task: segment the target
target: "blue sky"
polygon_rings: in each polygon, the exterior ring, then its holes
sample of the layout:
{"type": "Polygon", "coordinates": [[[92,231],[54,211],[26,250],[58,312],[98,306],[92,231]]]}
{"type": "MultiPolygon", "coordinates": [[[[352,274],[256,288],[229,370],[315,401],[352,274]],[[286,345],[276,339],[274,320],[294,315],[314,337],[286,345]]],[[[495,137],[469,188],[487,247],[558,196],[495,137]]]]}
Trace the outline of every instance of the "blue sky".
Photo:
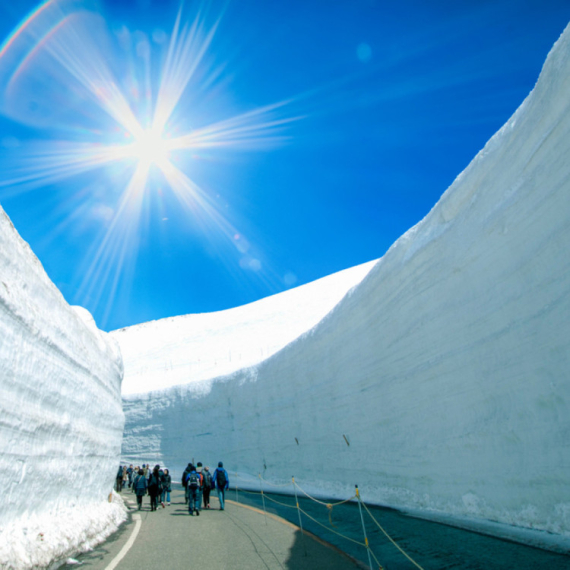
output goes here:
{"type": "Polygon", "coordinates": [[[168,316],[220,310],[241,305],[382,256],[397,238],[426,215],[453,180],[517,108],[535,84],[547,54],[570,20],[568,1],[385,1],[364,0],[263,2],[258,0],[196,2],[140,1],[53,0],[34,12],[38,4],[0,1],[0,112],[0,202],[68,302],[89,308],[101,329],[110,330],[168,316]],[[152,121],[161,85],[176,86],[176,72],[165,82],[168,50],[178,16],[178,45],[187,37],[188,54],[177,70],[188,75],[161,133],[169,140],[192,141],[167,150],[168,170],[155,160],[127,202],[124,196],[143,155],[119,150],[120,157],[74,168],[75,148],[86,150],[83,157],[100,156],[101,149],[129,147],[140,141],[125,116],[131,113],[144,128],[152,121]],[[103,77],[117,88],[130,110],[110,102],[104,110],[95,98],[103,77]],[[183,26],[196,22],[200,25],[193,37],[183,26]],[[224,121],[223,128],[213,136],[211,126],[224,121]]]}

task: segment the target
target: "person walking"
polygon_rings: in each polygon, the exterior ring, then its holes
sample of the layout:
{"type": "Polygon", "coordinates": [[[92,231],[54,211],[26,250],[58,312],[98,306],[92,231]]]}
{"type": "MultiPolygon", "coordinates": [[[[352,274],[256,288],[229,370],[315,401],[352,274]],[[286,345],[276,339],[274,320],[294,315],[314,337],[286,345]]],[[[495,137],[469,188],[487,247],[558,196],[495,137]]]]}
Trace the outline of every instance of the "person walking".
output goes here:
{"type": "Polygon", "coordinates": [[[209,466],[205,466],[202,472],[203,480],[203,498],[204,508],[209,509],[210,507],[210,495],[213,484],[212,475],[209,470],[209,466]]]}
{"type": "Polygon", "coordinates": [[[188,496],[188,492],[187,483],[188,475],[194,468],[192,464],[188,462],[188,464],[184,471],[182,475],[182,481],[181,481],[185,491],[185,504],[188,504],[189,500],[188,496]]]}
{"type": "Polygon", "coordinates": [[[199,475],[192,465],[192,471],[188,474],[187,478],[187,482],[189,513],[192,517],[195,511],[197,516],[201,515],[200,514],[200,505],[198,497],[199,497],[199,489],[202,483],[200,473],[199,475]]]}
{"type": "Polygon", "coordinates": [[[204,478],[203,477],[203,466],[202,462],[198,462],[197,465],[196,470],[199,475],[201,480],[201,484],[198,490],[198,508],[201,509],[202,507],[203,485],[204,478]]]}
{"type": "Polygon", "coordinates": [[[134,479],[138,476],[140,470],[140,466],[136,466],[133,471],[133,483],[131,487],[131,492],[134,493],[135,493],[134,483],[134,479]]]}
{"type": "Polygon", "coordinates": [[[128,487],[131,488],[132,486],[133,477],[134,473],[134,469],[132,464],[129,464],[131,465],[127,468],[128,482],[128,487]]]}
{"type": "Polygon", "coordinates": [[[148,490],[150,497],[151,511],[157,511],[157,498],[160,493],[160,482],[159,465],[156,465],[153,470],[149,478],[148,486],[148,490]]]}
{"type": "Polygon", "coordinates": [[[165,499],[168,505],[171,505],[170,501],[171,499],[170,495],[171,491],[171,477],[169,473],[169,470],[165,468],[162,480],[162,484],[161,503],[164,506],[165,499]]]}
{"type": "Polygon", "coordinates": [[[218,467],[215,471],[212,478],[213,480],[214,488],[217,488],[218,492],[218,496],[220,504],[220,510],[224,510],[225,506],[225,492],[229,487],[229,477],[227,471],[223,467],[223,462],[218,462],[218,467]]]}
{"type": "Polygon", "coordinates": [[[144,469],[139,469],[138,473],[135,478],[133,482],[133,489],[136,495],[137,500],[138,510],[141,510],[143,497],[146,494],[148,485],[146,477],[144,475],[144,469]]]}
{"type": "Polygon", "coordinates": [[[120,465],[116,476],[116,492],[119,493],[121,492],[123,485],[123,466],[120,465]]]}

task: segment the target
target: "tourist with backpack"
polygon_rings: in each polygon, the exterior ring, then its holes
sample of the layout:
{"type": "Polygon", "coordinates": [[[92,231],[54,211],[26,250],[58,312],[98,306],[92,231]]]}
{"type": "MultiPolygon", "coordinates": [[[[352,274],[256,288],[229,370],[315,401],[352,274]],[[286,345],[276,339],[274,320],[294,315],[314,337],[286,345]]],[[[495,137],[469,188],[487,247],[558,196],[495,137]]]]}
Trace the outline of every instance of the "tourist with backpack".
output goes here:
{"type": "Polygon", "coordinates": [[[196,468],[197,473],[200,475],[202,484],[199,489],[198,492],[198,506],[201,510],[202,506],[203,486],[204,477],[203,476],[203,466],[202,462],[198,462],[196,468]]]}
{"type": "Polygon", "coordinates": [[[188,475],[186,480],[187,482],[187,486],[189,503],[189,513],[192,517],[195,510],[198,517],[200,514],[200,501],[199,503],[200,490],[202,486],[202,479],[200,474],[192,467],[192,471],[188,475]]]}
{"type": "Polygon", "coordinates": [[[203,498],[204,508],[209,509],[210,507],[210,493],[213,485],[212,476],[207,465],[202,472],[203,480],[203,498]]]}
{"type": "Polygon", "coordinates": [[[148,490],[150,497],[151,511],[157,511],[157,498],[160,493],[160,476],[159,472],[160,468],[159,465],[156,465],[153,470],[149,478],[148,486],[148,490]]]}
{"type": "Polygon", "coordinates": [[[139,468],[138,474],[135,478],[133,482],[133,489],[136,495],[137,499],[138,510],[141,510],[143,497],[146,494],[148,485],[146,477],[144,475],[144,470],[139,468]]]}
{"type": "Polygon", "coordinates": [[[229,487],[229,477],[227,471],[223,467],[223,462],[218,462],[218,467],[215,471],[213,475],[213,480],[214,488],[217,488],[218,492],[218,496],[220,504],[220,510],[224,510],[225,502],[225,492],[229,487]]]}
{"type": "Polygon", "coordinates": [[[194,469],[193,464],[189,463],[184,471],[182,475],[182,481],[181,481],[185,491],[185,504],[188,504],[189,499],[188,498],[187,478],[189,473],[194,469]]]}

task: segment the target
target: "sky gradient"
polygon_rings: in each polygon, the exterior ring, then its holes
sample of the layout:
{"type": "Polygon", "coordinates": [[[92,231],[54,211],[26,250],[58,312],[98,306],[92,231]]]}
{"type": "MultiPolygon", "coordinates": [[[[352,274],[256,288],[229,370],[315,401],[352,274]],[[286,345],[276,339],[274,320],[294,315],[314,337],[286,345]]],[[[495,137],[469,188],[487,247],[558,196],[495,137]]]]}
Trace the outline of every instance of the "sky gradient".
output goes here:
{"type": "Polygon", "coordinates": [[[241,305],[382,256],[396,239],[425,216],[454,179],[519,106],[535,84],[547,54],[570,20],[570,4],[565,1],[411,1],[265,2],[249,0],[204,3],[156,1],[17,3],[0,2],[0,203],[69,303],[86,306],[102,329],[111,330],[163,317],[221,310],[241,305]],[[182,86],[163,128],[169,141],[183,141],[169,151],[164,167],[151,165],[139,187],[132,189],[133,174],[147,154],[135,153],[132,145],[140,140],[128,117],[146,128],[167,99],[160,86],[182,86]],[[89,166],[76,167],[77,151],[90,158],[89,166]],[[180,55],[181,65],[168,67],[169,51],[180,55]]]}

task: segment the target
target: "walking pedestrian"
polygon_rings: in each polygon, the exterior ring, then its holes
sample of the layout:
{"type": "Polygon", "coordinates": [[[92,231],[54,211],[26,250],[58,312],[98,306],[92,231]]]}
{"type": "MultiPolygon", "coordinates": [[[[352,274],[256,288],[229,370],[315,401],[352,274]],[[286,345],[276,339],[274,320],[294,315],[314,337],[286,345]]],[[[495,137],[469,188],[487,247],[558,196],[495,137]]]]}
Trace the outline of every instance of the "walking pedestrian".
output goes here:
{"type": "Polygon", "coordinates": [[[127,468],[128,482],[128,487],[131,488],[132,486],[133,477],[134,473],[134,469],[132,464],[129,464],[131,465],[127,468]]]}
{"type": "Polygon", "coordinates": [[[198,517],[200,515],[199,490],[202,483],[200,473],[199,475],[192,465],[192,471],[188,474],[187,479],[189,513],[192,517],[195,511],[198,517]]]}
{"type": "Polygon", "coordinates": [[[220,504],[220,510],[224,510],[225,506],[225,492],[229,487],[229,477],[227,471],[223,467],[223,462],[218,462],[218,467],[215,471],[213,475],[213,480],[214,488],[217,488],[218,492],[218,496],[220,504]]]}
{"type": "Polygon", "coordinates": [[[203,477],[203,498],[204,508],[209,509],[210,507],[210,495],[213,484],[212,475],[209,470],[209,466],[205,466],[202,473],[203,477]]]}
{"type": "Polygon", "coordinates": [[[189,500],[188,495],[187,481],[188,475],[194,468],[192,464],[188,462],[188,464],[184,471],[182,475],[182,481],[181,481],[185,491],[185,504],[188,504],[189,500]]]}
{"type": "Polygon", "coordinates": [[[141,467],[138,472],[138,474],[135,478],[133,484],[133,489],[136,494],[138,509],[141,510],[143,497],[146,494],[148,485],[147,484],[147,480],[144,475],[144,471],[141,467]]]}
{"type": "Polygon", "coordinates": [[[160,484],[159,465],[156,465],[153,470],[149,478],[148,490],[150,497],[151,511],[156,511],[157,507],[157,498],[160,493],[160,484]]]}
{"type": "Polygon", "coordinates": [[[120,465],[116,476],[116,489],[117,493],[120,493],[122,489],[123,483],[123,466],[120,465]]]}
{"type": "Polygon", "coordinates": [[[203,473],[203,466],[202,462],[198,462],[197,465],[196,470],[199,475],[201,479],[201,484],[198,490],[198,507],[200,510],[202,506],[203,486],[203,480],[204,482],[203,473]]]}
{"type": "Polygon", "coordinates": [[[171,505],[170,501],[171,499],[170,495],[171,491],[171,477],[169,473],[169,470],[165,468],[163,477],[162,482],[161,504],[164,506],[165,499],[168,505],[171,505]]]}
{"type": "Polygon", "coordinates": [[[136,466],[133,472],[133,484],[131,487],[131,492],[134,493],[135,493],[134,483],[134,479],[138,476],[140,470],[140,466],[136,466]]]}

